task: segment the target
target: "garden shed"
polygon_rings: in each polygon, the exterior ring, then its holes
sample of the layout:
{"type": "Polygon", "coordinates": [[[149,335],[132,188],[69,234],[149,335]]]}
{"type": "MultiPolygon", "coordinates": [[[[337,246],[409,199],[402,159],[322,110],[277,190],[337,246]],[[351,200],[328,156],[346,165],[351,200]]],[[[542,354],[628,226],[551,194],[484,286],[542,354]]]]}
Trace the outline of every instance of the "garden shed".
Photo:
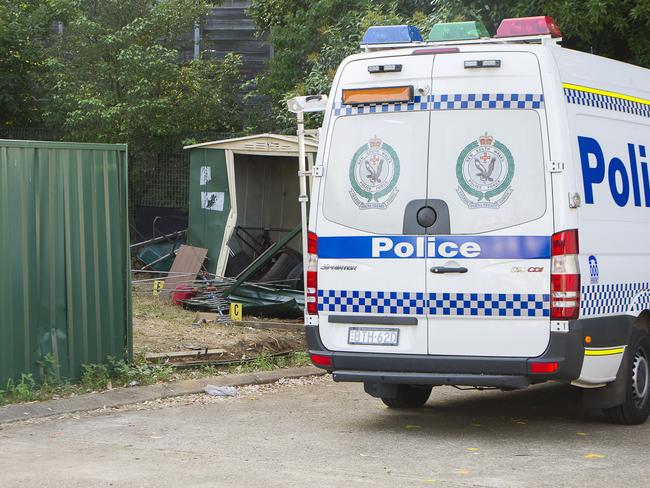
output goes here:
{"type": "MultiPolygon", "coordinates": [[[[272,243],[276,242],[300,225],[298,162],[298,140],[295,135],[261,134],[193,145],[184,148],[190,151],[190,172],[188,244],[208,249],[207,270],[219,276],[235,276],[272,243]]],[[[306,157],[309,170],[313,166],[319,143],[315,137],[309,136],[306,140],[306,157]]],[[[301,238],[297,235],[288,244],[289,248],[301,253],[301,238]]]]}

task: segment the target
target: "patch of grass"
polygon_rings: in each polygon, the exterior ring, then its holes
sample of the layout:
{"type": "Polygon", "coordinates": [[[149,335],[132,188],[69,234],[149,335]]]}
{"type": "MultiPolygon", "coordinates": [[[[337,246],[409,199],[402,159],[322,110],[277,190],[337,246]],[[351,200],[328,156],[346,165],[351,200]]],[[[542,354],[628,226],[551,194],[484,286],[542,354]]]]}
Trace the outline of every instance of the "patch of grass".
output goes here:
{"type": "Polygon", "coordinates": [[[53,356],[49,355],[43,359],[42,381],[39,386],[31,374],[23,374],[18,382],[9,380],[4,390],[0,389],[0,406],[7,404],[48,400],[54,397],[64,397],[69,395],[103,390],[114,387],[121,387],[133,385],[148,385],[160,382],[167,382],[181,378],[198,378],[230,373],[234,374],[273,370],[283,368],[304,366],[311,363],[307,352],[295,352],[285,356],[273,356],[269,354],[263,354],[242,365],[223,367],[208,365],[177,373],[170,364],[150,364],[146,362],[143,355],[138,356],[132,364],[120,359],[109,357],[105,363],[82,365],[82,378],[76,383],[61,380],[58,373],[59,369],[53,356]]]}
{"type": "Polygon", "coordinates": [[[189,311],[166,300],[162,300],[152,295],[151,290],[147,289],[134,289],[132,305],[133,309],[133,316],[142,318],[144,320],[153,319],[157,319],[186,326],[192,322],[196,312],[189,311]]]}
{"type": "Polygon", "coordinates": [[[307,353],[302,351],[293,353],[283,356],[274,356],[267,354],[262,354],[250,361],[241,365],[231,366],[228,371],[230,373],[245,373],[261,371],[268,371],[281,368],[296,367],[305,366],[311,363],[307,353]]]}

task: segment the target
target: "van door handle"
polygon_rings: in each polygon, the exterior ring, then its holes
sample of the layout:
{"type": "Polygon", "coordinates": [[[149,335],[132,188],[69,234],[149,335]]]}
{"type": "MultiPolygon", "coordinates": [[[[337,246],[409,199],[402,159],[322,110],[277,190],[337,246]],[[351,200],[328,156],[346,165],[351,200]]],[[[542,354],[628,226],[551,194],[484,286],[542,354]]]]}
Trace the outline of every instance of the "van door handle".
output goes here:
{"type": "Polygon", "coordinates": [[[429,269],[433,273],[439,274],[450,273],[465,273],[469,270],[465,267],[450,267],[443,266],[439,267],[433,267],[429,269]]]}

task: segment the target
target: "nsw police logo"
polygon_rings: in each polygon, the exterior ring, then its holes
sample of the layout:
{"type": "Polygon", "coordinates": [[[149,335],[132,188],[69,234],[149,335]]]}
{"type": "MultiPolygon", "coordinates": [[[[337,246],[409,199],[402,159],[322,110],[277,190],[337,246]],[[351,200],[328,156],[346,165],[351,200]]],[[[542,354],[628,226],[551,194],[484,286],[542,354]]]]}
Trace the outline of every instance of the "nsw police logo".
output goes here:
{"type": "Polygon", "coordinates": [[[393,148],[375,136],[370,141],[359,148],[355,153],[351,161],[349,171],[349,178],[352,187],[349,192],[354,203],[361,209],[386,209],[394,200],[398,192],[396,187],[400,174],[400,165],[398,156],[393,148]]]}
{"type": "Polygon", "coordinates": [[[513,191],[510,185],[515,171],[514,160],[510,151],[506,146],[486,133],[466,146],[458,157],[456,167],[456,174],[459,185],[456,191],[463,202],[470,208],[498,208],[505,203],[513,191]]]}

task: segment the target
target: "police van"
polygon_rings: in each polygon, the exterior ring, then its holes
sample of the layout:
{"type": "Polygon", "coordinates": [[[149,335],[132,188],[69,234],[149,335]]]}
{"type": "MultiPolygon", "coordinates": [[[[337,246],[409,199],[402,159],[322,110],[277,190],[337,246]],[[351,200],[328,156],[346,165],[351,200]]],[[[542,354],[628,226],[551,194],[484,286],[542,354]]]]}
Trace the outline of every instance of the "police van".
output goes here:
{"type": "Polygon", "coordinates": [[[363,383],[366,392],[394,408],[422,407],[436,385],[459,385],[513,390],[549,380],[567,382],[584,389],[585,406],[603,409],[608,420],[623,424],[642,424],[650,412],[649,376],[650,342],[650,70],[560,47],[561,33],[550,16],[504,20],[493,38],[480,23],[437,24],[425,42],[413,26],[370,27],[363,39],[364,52],[346,58],[339,67],[329,96],[313,178],[308,237],[306,330],[312,363],[332,373],[334,381],[363,383]]]}

